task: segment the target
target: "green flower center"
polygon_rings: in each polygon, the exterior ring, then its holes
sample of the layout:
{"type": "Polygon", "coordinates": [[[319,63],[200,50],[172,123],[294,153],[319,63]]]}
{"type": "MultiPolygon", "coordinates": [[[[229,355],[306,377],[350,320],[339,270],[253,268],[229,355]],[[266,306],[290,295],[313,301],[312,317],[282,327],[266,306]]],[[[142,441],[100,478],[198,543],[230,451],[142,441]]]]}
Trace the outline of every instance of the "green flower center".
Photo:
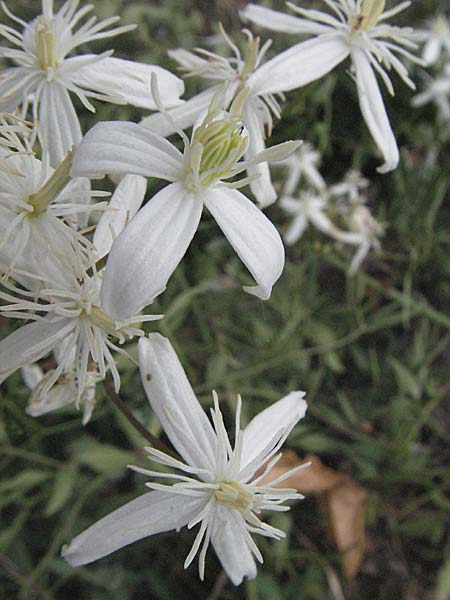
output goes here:
{"type": "Polygon", "coordinates": [[[227,507],[236,509],[243,513],[247,512],[252,508],[254,501],[254,495],[250,492],[241,484],[235,481],[222,481],[219,488],[214,493],[216,500],[227,507]]]}
{"type": "Polygon", "coordinates": [[[43,71],[47,71],[49,68],[53,69],[58,66],[58,40],[57,35],[49,30],[49,29],[42,15],[38,20],[35,37],[36,39],[36,49],[37,59],[40,67],[43,71]]]}

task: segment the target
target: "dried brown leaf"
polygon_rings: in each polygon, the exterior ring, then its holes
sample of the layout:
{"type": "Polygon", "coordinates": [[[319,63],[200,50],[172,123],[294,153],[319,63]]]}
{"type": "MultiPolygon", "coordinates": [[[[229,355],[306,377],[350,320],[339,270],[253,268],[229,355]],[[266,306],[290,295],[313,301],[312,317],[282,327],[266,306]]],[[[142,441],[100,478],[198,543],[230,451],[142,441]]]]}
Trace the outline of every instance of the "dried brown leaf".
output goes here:
{"type": "Polygon", "coordinates": [[[298,472],[291,477],[283,481],[280,485],[297,489],[301,493],[314,493],[321,508],[326,514],[330,534],[336,546],[342,554],[342,568],[344,575],[347,580],[353,579],[357,573],[363,560],[365,544],[365,506],[366,492],[347,475],[326,467],[315,455],[308,455],[302,460],[295,452],[287,451],[271,472],[261,483],[266,484],[291,469],[305,462],[311,462],[310,466],[298,472]]]}

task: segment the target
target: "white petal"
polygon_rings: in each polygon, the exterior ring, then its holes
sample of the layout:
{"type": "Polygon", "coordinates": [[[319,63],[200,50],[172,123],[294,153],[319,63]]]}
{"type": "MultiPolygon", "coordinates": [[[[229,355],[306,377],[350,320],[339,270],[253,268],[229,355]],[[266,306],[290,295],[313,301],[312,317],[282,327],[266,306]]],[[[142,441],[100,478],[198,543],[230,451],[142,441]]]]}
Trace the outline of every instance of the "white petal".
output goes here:
{"type": "Polygon", "coordinates": [[[2,70],[0,81],[0,112],[13,112],[16,107],[23,101],[26,95],[26,78],[29,72],[29,69],[22,67],[14,67],[2,70]]]}
{"type": "Polygon", "coordinates": [[[355,67],[360,107],[364,118],[369,129],[378,147],[384,156],[385,162],[382,166],[377,169],[380,173],[385,173],[395,169],[399,161],[399,153],[396,141],[390,125],[379,87],[375,75],[368,59],[364,51],[355,47],[352,51],[352,59],[355,67]]]}
{"type": "Polygon", "coordinates": [[[248,84],[254,93],[260,94],[283,92],[304,86],[320,78],[329,72],[349,55],[349,47],[341,35],[336,33],[322,35],[316,38],[297,44],[268,61],[249,78],[248,84]]]}
{"type": "Polygon", "coordinates": [[[182,130],[189,128],[194,124],[200,115],[206,112],[217,89],[217,85],[195,96],[188,100],[181,106],[167,111],[170,116],[171,121],[163,114],[159,113],[143,118],[140,125],[159,135],[166,137],[175,133],[177,129],[182,130]]]}
{"type": "MultiPolygon", "coordinates": [[[[258,113],[257,103],[250,101],[246,101],[243,122],[249,133],[249,144],[244,159],[248,160],[264,150],[265,150],[264,131],[264,124],[258,113]]],[[[264,162],[253,166],[249,166],[247,170],[248,175],[258,175],[257,179],[251,182],[250,187],[258,203],[261,208],[267,207],[275,201],[277,197],[275,190],[272,184],[268,162],[264,162]]]]}
{"type": "Polygon", "coordinates": [[[245,527],[244,517],[237,511],[218,505],[217,504],[211,527],[211,542],[218,557],[224,569],[235,586],[240,585],[244,577],[250,579],[254,579],[257,574],[256,565],[251,552],[246,542],[243,531],[245,527]]]}
{"type": "Polygon", "coordinates": [[[183,495],[157,491],[153,491],[143,495],[128,503],[103,518],[73,539],[69,546],[63,548],[62,555],[69,564],[74,567],[90,563],[119,549],[133,542],[148,536],[163,532],[181,528],[197,513],[205,502],[203,498],[193,498],[183,495]]]}
{"type": "Polygon", "coordinates": [[[63,338],[67,336],[71,323],[69,319],[53,318],[53,319],[48,318],[24,325],[9,335],[0,342],[0,384],[16,370],[30,363],[38,361],[51,351],[63,338]]]}
{"type": "Polygon", "coordinates": [[[21,370],[22,377],[26,386],[31,390],[35,388],[43,378],[44,374],[42,370],[39,365],[35,364],[31,364],[29,365],[25,365],[21,370]]]}
{"type": "Polygon", "coordinates": [[[138,345],[140,369],[143,385],[150,403],[171,442],[181,456],[192,466],[211,469],[214,463],[215,434],[207,417],[194,394],[185,372],[177,356],[168,339],[154,332],[146,338],[141,338],[138,345]]]}
{"type": "Polygon", "coordinates": [[[179,65],[187,69],[191,70],[195,68],[204,67],[209,65],[209,62],[204,58],[202,58],[198,55],[184,49],[178,48],[179,49],[169,50],[168,53],[169,57],[179,63],[179,65]]]}
{"type": "Polygon", "coordinates": [[[113,244],[105,270],[101,293],[102,307],[112,317],[119,320],[129,318],[144,306],[151,302],[155,296],[165,288],[168,280],[185,253],[197,229],[203,206],[201,199],[185,190],[181,183],[174,183],[164,188],[149,201],[129,223],[113,244]]]}
{"type": "Polygon", "coordinates": [[[108,205],[110,210],[104,211],[96,227],[93,239],[97,260],[109,253],[113,242],[123,230],[127,224],[135,215],[142,204],[147,188],[147,179],[138,175],[126,175],[121,181],[117,187],[108,205]]]}
{"type": "Polygon", "coordinates": [[[310,34],[320,34],[329,29],[326,26],[291,15],[263,7],[250,3],[239,13],[244,22],[249,20],[257,25],[271,30],[285,33],[310,34]]]}
{"type": "Polygon", "coordinates": [[[241,469],[244,469],[265,448],[268,443],[275,435],[278,431],[290,432],[300,419],[304,418],[307,408],[307,404],[304,398],[306,392],[296,391],[290,393],[286,396],[261,412],[257,416],[252,419],[243,432],[243,440],[241,469]]]}
{"type": "Polygon", "coordinates": [[[300,239],[304,232],[308,224],[308,220],[305,214],[299,214],[295,216],[284,235],[284,239],[287,245],[292,245],[296,243],[300,239]]]}
{"type": "Polygon", "coordinates": [[[173,145],[163,138],[152,133],[145,128],[130,122],[101,122],[94,126],[84,137],[75,154],[71,175],[75,177],[80,176],[93,177],[108,174],[134,174],[149,177],[156,177],[170,181],[178,180],[182,167],[182,155],[173,145]]]}
{"type": "Polygon", "coordinates": [[[55,166],[63,159],[70,148],[80,142],[82,135],[79,121],[68,92],[65,88],[56,81],[53,81],[43,86],[40,98],[39,111],[39,132],[44,149],[48,152],[51,166],[55,166]]]}
{"type": "Polygon", "coordinates": [[[225,235],[242,261],[259,284],[255,287],[244,286],[244,290],[264,300],[270,298],[272,287],[281,275],[284,265],[284,248],[280,237],[275,227],[260,210],[247,198],[240,192],[234,189],[216,187],[205,193],[204,202],[225,235]]]}
{"type": "Polygon", "coordinates": [[[163,106],[169,108],[179,105],[182,101],[178,99],[184,93],[184,84],[182,80],[167,70],[157,66],[111,57],[107,57],[101,60],[85,66],[79,69],[71,75],[72,82],[96,92],[104,93],[120,102],[125,102],[134,106],[155,110],[156,106],[151,93],[150,84],[152,73],[157,76],[158,89],[163,106]]]}

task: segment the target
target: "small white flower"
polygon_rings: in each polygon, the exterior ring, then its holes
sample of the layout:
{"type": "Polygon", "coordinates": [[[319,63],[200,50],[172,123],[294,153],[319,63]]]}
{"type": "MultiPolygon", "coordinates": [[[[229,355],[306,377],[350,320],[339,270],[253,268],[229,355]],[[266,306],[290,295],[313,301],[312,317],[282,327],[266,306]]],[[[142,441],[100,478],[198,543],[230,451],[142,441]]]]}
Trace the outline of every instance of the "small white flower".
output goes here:
{"type": "Polygon", "coordinates": [[[428,66],[437,62],[444,52],[450,59],[450,24],[448,19],[443,15],[439,15],[430,21],[426,29],[418,32],[418,36],[424,43],[422,56],[428,66]]]}
{"type": "Polygon", "coordinates": [[[399,160],[399,153],[394,135],[391,128],[375,74],[380,75],[391,95],[395,93],[387,71],[394,70],[408,86],[415,88],[399,56],[423,65],[422,60],[410,52],[418,46],[413,42],[413,30],[389,25],[384,22],[409,6],[410,2],[402,2],[393,8],[384,12],[385,0],[324,0],[334,14],[303,9],[288,2],[288,6],[301,17],[295,17],[250,4],[241,12],[242,17],[270,29],[283,32],[313,35],[312,39],[300,43],[270,60],[248,79],[248,84],[254,93],[265,94],[289,91],[305,85],[324,76],[349,56],[352,61],[352,69],[355,75],[361,110],[367,125],[386,162],[377,171],[384,173],[396,168],[399,160]]]}
{"type": "MultiPolygon", "coordinates": [[[[95,408],[96,386],[103,378],[95,369],[87,371],[86,381],[80,397],[78,393],[76,374],[74,370],[62,373],[55,384],[49,390],[47,384],[54,376],[54,369],[45,372],[36,364],[22,367],[22,375],[26,384],[32,392],[26,411],[30,416],[37,417],[71,404],[75,404],[78,409],[81,405],[83,409],[82,425],[86,425],[89,421],[95,408]]],[[[55,353],[55,357],[64,355],[65,345],[63,341],[55,353]]],[[[75,351],[73,354],[75,359],[75,351]]]]}
{"type": "Polygon", "coordinates": [[[88,54],[80,56],[69,56],[75,49],[98,39],[115,36],[130,30],[136,26],[110,27],[117,22],[118,17],[113,17],[97,23],[96,17],[90,17],[80,26],[80,22],[92,9],[92,4],[78,9],[79,0],[67,0],[55,14],[52,0],[42,0],[42,14],[28,23],[13,15],[2,2],[3,9],[9,18],[22,27],[22,33],[7,25],[0,25],[0,35],[8,41],[12,47],[0,46],[0,56],[10,59],[15,65],[3,71],[0,81],[0,111],[10,112],[20,105],[25,115],[31,97],[33,105],[33,119],[39,126],[39,134],[42,142],[49,154],[52,167],[61,161],[71,146],[78,143],[81,138],[80,125],[69,92],[74,93],[88,110],[96,112],[88,97],[116,103],[128,103],[153,110],[156,108],[149,89],[151,73],[156,73],[159,79],[163,104],[168,107],[177,105],[184,88],[183,82],[167,71],[159,67],[111,57],[112,51],[100,55],[88,54]]]}
{"type": "Polygon", "coordinates": [[[338,197],[346,203],[354,204],[360,202],[362,194],[369,184],[369,182],[358,170],[352,169],[345,174],[344,179],[340,182],[329,187],[329,195],[338,197]]]}
{"type": "Polygon", "coordinates": [[[350,207],[346,219],[350,232],[345,232],[337,238],[345,243],[358,246],[349,269],[349,274],[353,275],[359,268],[369,252],[372,248],[379,252],[381,248],[379,238],[384,232],[384,226],[373,217],[368,207],[361,203],[350,207]]]}
{"type": "Polygon", "coordinates": [[[447,63],[438,77],[434,78],[428,76],[426,89],[422,92],[413,97],[412,102],[413,106],[420,107],[432,102],[437,106],[438,110],[439,118],[445,121],[450,121],[450,63],[447,63]]]}
{"type": "MultiPolygon", "coordinates": [[[[24,286],[20,288],[5,280],[2,285],[11,293],[0,292],[0,298],[9,303],[0,307],[0,315],[32,320],[0,341],[0,383],[16,370],[39,360],[51,352],[57,353],[57,366],[39,387],[39,395],[44,405],[46,396],[62,376],[68,377],[76,386],[78,403],[84,394],[88,394],[92,383],[92,365],[103,380],[107,369],[111,370],[117,391],[120,385],[120,378],[112,351],[126,353],[120,346],[133,337],[143,335],[143,331],[138,328],[138,324],[162,318],[157,315],[136,315],[129,309],[125,318],[119,321],[112,318],[105,309],[100,298],[101,292],[111,295],[104,280],[104,271],[97,271],[93,262],[89,266],[92,274],[71,271],[54,257],[44,264],[37,274],[15,270],[10,275],[24,286]]],[[[94,238],[97,259],[107,254],[114,238],[127,223],[123,212],[133,215],[142,201],[145,190],[145,180],[137,176],[127,176],[117,190],[123,205],[119,211],[103,214],[94,238]],[[140,187],[140,202],[135,199],[140,187]],[[129,208],[127,212],[125,201],[129,208]],[[131,194],[126,193],[127,188],[131,194]]],[[[114,196],[110,204],[116,205],[118,200],[114,196]]]]}
{"type": "MultiPolygon", "coordinates": [[[[253,93],[252,87],[247,84],[252,73],[257,73],[271,44],[269,39],[260,49],[260,39],[255,37],[247,30],[243,31],[247,39],[247,45],[244,56],[222,28],[221,33],[226,43],[234,54],[230,57],[225,57],[203,49],[196,49],[195,54],[182,49],[170,51],[169,55],[181,65],[181,69],[188,77],[197,76],[212,82],[213,86],[190,99],[181,106],[168,111],[172,121],[171,123],[164,114],[155,114],[142,120],[141,124],[152,131],[165,137],[175,132],[177,127],[182,130],[190,127],[207,112],[210,103],[215,94],[226,84],[226,98],[230,102],[246,87],[249,93],[242,105],[242,122],[248,132],[249,142],[244,158],[248,160],[265,149],[265,138],[271,135],[273,124],[273,117],[280,118],[281,110],[277,98],[271,93],[265,94],[253,93]]],[[[268,164],[263,162],[256,165],[250,165],[247,171],[249,176],[258,176],[250,182],[251,189],[259,205],[264,208],[276,200],[277,194],[272,184],[268,164]]]]}
{"type": "Polygon", "coordinates": [[[292,215],[293,219],[284,236],[286,244],[292,245],[300,239],[310,222],[320,231],[333,237],[337,237],[338,230],[327,215],[326,211],[328,204],[326,195],[320,196],[310,190],[302,192],[298,197],[293,197],[285,196],[280,199],[280,207],[292,215]]]}
{"type": "Polygon", "coordinates": [[[185,149],[183,154],[165,139],[134,123],[106,122],[97,124],[85,137],[76,152],[72,174],[78,176],[131,173],[168,180],[171,184],[160,191],[140,210],[113,244],[105,272],[105,285],[102,295],[103,305],[110,315],[119,320],[129,316],[129,311],[138,311],[166,287],[167,281],[185,253],[197,228],[205,205],[241,259],[256,280],[257,286],[243,288],[248,292],[265,300],[270,298],[272,287],[281,274],[284,264],[284,250],[279,234],[273,225],[253,203],[236,188],[248,183],[248,178],[235,182],[227,182],[256,162],[282,160],[298,147],[299,142],[287,142],[261,152],[251,161],[238,162],[247,150],[248,135],[241,121],[241,106],[247,95],[244,89],[234,101],[229,112],[222,109],[215,97],[206,116],[194,129],[190,140],[183,135],[185,149]]]}
{"type": "Polygon", "coordinates": [[[253,533],[276,539],[284,537],[284,533],[261,520],[262,511],[285,511],[290,509],[282,504],[286,501],[303,497],[294,490],[274,487],[307,464],[298,467],[266,485],[260,485],[261,481],[281,457],[279,450],[293,428],[304,415],[307,407],[303,392],[293,392],[257,415],[243,431],[240,426],[241,401],[238,397],[234,443],[233,447],[224,424],[217,397],[214,392],[214,408],[211,412],[213,427],[196,398],[179,361],[168,340],[155,333],[139,341],[139,353],[142,381],[151,405],[161,422],[166,434],[184,462],[152,448],[145,448],[153,461],[177,469],[182,474],[164,473],[133,467],[136,471],[149,476],[175,480],[174,484],[147,483],[152,491],[130,502],[102,519],[75,538],[61,553],[71,566],[80,566],[96,560],[142,538],[162,532],[200,525],[191,550],[184,563],[185,569],[189,566],[199,551],[199,574],[204,579],[206,550],[211,542],[223,567],[233,583],[238,586],[245,576],[252,580],[256,575],[255,557],[260,562],[264,561],[252,537],[253,533]],[[259,476],[254,475],[265,467],[259,476]]]}
{"type": "Polygon", "coordinates": [[[287,167],[288,173],[283,191],[283,196],[292,196],[296,191],[300,183],[305,180],[307,184],[313,188],[318,192],[323,192],[326,188],[326,184],[318,169],[321,160],[320,153],[314,149],[312,145],[304,142],[297,151],[279,164],[281,166],[287,167]]]}

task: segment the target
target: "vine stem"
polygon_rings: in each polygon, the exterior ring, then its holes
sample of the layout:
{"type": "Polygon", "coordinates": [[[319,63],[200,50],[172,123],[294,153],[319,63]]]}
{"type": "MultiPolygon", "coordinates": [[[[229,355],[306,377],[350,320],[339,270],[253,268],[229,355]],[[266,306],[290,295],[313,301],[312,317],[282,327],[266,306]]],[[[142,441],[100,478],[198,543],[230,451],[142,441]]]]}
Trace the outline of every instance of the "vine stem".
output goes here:
{"type": "Polygon", "coordinates": [[[105,391],[110,399],[117,408],[129,422],[154,448],[163,452],[180,461],[180,457],[176,453],[172,451],[162,442],[142,425],[134,416],[130,411],[114,389],[114,386],[110,378],[106,378],[103,383],[105,391]]]}

